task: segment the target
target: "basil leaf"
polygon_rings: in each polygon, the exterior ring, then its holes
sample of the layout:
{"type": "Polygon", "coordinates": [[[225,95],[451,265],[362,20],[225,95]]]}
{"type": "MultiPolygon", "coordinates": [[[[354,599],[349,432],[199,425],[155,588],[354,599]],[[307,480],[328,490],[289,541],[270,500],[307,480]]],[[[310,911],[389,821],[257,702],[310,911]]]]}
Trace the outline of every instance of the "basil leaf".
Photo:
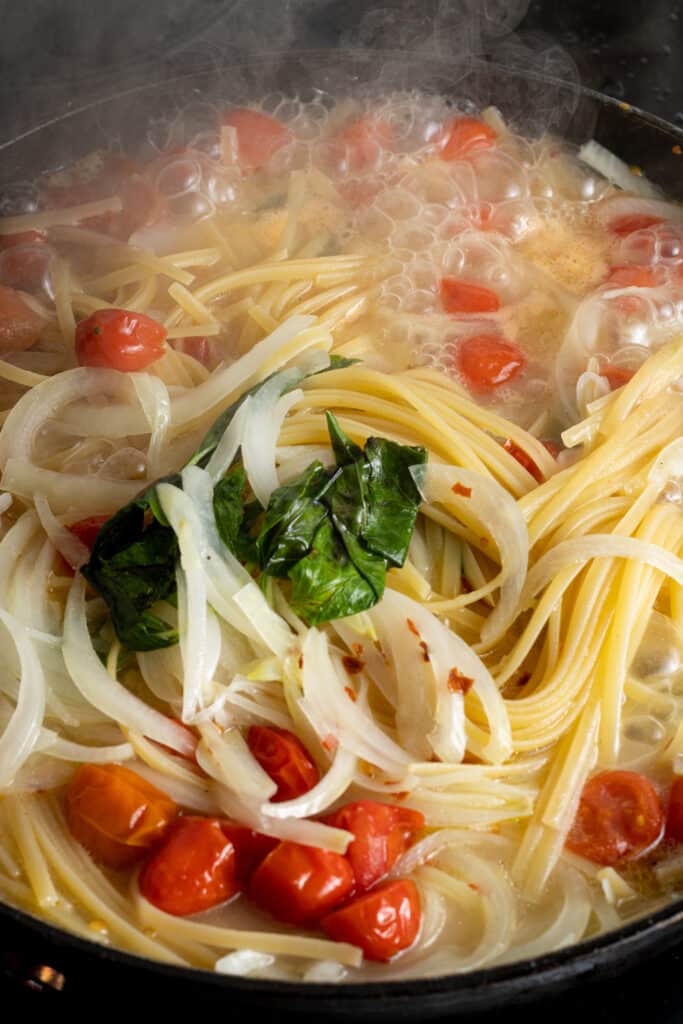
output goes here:
{"type": "Polygon", "coordinates": [[[347,556],[344,546],[330,519],[325,518],[315,534],[310,552],[290,569],[289,577],[293,584],[291,598],[291,606],[310,625],[316,625],[357,612],[368,609],[376,603],[377,598],[374,590],[347,556]]]}
{"type": "Polygon", "coordinates": [[[329,485],[329,475],[320,462],[316,460],[298,479],[291,484],[280,487],[272,494],[256,544],[258,562],[263,572],[276,577],[286,578],[291,568],[311,549],[316,531],[327,514],[325,506],[320,503],[320,499],[329,485]]]}
{"type": "Polygon", "coordinates": [[[363,453],[361,449],[345,435],[338,423],[337,419],[332,413],[328,411],[326,417],[329,435],[338,465],[342,466],[363,460],[363,453]]]}
{"type": "Polygon", "coordinates": [[[371,550],[383,556],[391,565],[401,567],[405,562],[421,499],[411,471],[415,467],[425,466],[427,461],[426,449],[401,445],[387,439],[369,438],[365,448],[365,457],[369,470],[367,484],[368,497],[365,520],[361,532],[362,539],[371,550]]]}

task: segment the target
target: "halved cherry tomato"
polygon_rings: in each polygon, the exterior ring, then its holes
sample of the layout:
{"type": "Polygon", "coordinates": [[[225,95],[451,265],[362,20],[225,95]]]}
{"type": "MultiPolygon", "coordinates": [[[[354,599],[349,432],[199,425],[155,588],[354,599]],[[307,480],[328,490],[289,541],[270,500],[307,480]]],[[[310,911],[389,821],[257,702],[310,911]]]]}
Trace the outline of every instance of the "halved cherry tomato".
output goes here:
{"type": "Polygon", "coordinates": [[[46,240],[46,236],[45,232],[38,230],[33,229],[8,235],[0,235],[0,250],[5,250],[17,246],[21,246],[31,244],[35,242],[42,242],[46,240]]]}
{"type": "Polygon", "coordinates": [[[192,357],[203,365],[208,366],[211,359],[211,354],[210,339],[204,335],[200,337],[189,337],[173,340],[170,344],[174,349],[192,357]]]}
{"type": "Polygon", "coordinates": [[[666,832],[666,837],[671,840],[677,843],[683,843],[683,777],[676,777],[670,791],[667,811],[666,832]]]}
{"type": "Polygon", "coordinates": [[[500,309],[500,301],[496,293],[487,287],[451,276],[445,276],[440,283],[440,292],[442,304],[446,312],[453,314],[461,313],[465,314],[495,312],[500,309]]]}
{"type": "Polygon", "coordinates": [[[596,863],[604,865],[613,865],[622,860],[632,859],[651,847],[661,838],[664,822],[664,812],[657,793],[652,784],[645,776],[631,771],[613,770],[600,773],[589,780],[584,787],[575,819],[566,842],[568,849],[596,863]]]}
{"type": "Polygon", "coordinates": [[[542,483],[544,478],[540,469],[530,455],[516,444],[512,439],[508,439],[503,443],[503,448],[525,469],[530,473],[538,483],[542,483]]]}
{"type": "Polygon", "coordinates": [[[46,279],[51,259],[50,249],[44,242],[40,242],[16,245],[0,252],[0,279],[5,285],[25,291],[32,292],[40,289],[46,279]]]}
{"type": "Polygon", "coordinates": [[[144,369],[164,354],[164,343],[167,332],[165,327],[157,321],[143,314],[121,309],[106,308],[97,311],[77,324],[75,337],[76,355],[80,366],[107,367],[129,372],[144,369]]]}
{"type": "Polygon", "coordinates": [[[623,237],[640,230],[659,224],[663,223],[663,218],[655,215],[633,213],[635,214],[626,214],[610,222],[608,226],[610,230],[621,237],[623,237]]]}
{"type": "Polygon", "coordinates": [[[24,350],[34,345],[39,339],[45,323],[44,319],[29,306],[21,292],[13,288],[0,285],[0,353],[24,350]]]}
{"type": "Polygon", "coordinates": [[[122,868],[130,866],[139,860],[161,839],[178,812],[176,804],[167,795],[127,768],[116,764],[87,764],[78,768],[66,791],[66,816],[71,833],[90,853],[95,860],[111,868],[122,868]]]}
{"type": "Polygon", "coordinates": [[[376,164],[382,151],[392,151],[395,147],[395,137],[391,124],[383,118],[367,114],[344,127],[332,142],[331,147],[335,157],[344,162],[347,169],[353,172],[362,171],[376,164]]]}
{"type": "Polygon", "coordinates": [[[272,802],[280,802],[293,799],[307,792],[316,785],[320,777],[318,769],[301,742],[293,733],[285,729],[265,726],[250,726],[247,739],[251,752],[262,767],[279,786],[272,802]]]}
{"type": "Polygon", "coordinates": [[[476,118],[464,116],[454,118],[445,125],[436,141],[443,146],[440,153],[441,158],[445,160],[456,160],[465,158],[475,151],[492,147],[496,140],[496,134],[486,123],[476,118]]]}
{"type": "Polygon", "coordinates": [[[525,356],[518,347],[501,336],[494,334],[481,334],[468,337],[459,344],[455,357],[457,369],[463,374],[471,390],[485,392],[510,381],[521,371],[525,364],[525,356]]]}
{"type": "Polygon", "coordinates": [[[92,551],[98,534],[101,528],[110,517],[106,515],[98,515],[89,517],[72,524],[68,527],[69,531],[75,535],[88,549],[92,551]]]}
{"type": "Polygon", "coordinates": [[[256,169],[265,165],[275,153],[288,143],[292,137],[288,128],[276,119],[259,111],[248,108],[237,108],[227,112],[223,117],[223,124],[234,128],[237,134],[237,145],[240,164],[245,169],[256,169]]]}
{"type": "Polygon", "coordinates": [[[235,851],[231,840],[224,834],[222,820],[188,816],[177,818],[171,827],[163,843],[151,856],[140,873],[139,884],[143,897],[164,912],[177,916],[184,916],[198,913],[225,902],[239,891],[235,868],[235,851]]]}
{"type": "Polygon", "coordinates": [[[358,891],[366,890],[386,875],[401,855],[414,840],[417,834],[424,826],[424,816],[419,812],[370,800],[361,800],[347,805],[322,819],[326,824],[351,832],[355,837],[349,846],[346,855],[353,870],[358,891]]]}
{"type": "Polygon", "coordinates": [[[399,880],[386,883],[354,900],[346,906],[327,915],[321,921],[321,927],[334,941],[347,942],[360,947],[368,960],[386,962],[400,952],[409,948],[416,941],[421,921],[421,908],[418,890],[411,880],[399,880]]]}
{"type": "Polygon", "coordinates": [[[657,278],[655,273],[651,268],[640,266],[636,264],[627,264],[613,267],[612,267],[605,280],[613,287],[635,287],[644,288],[657,286],[657,278]]]}
{"type": "Polygon", "coordinates": [[[278,844],[280,840],[255,831],[245,826],[223,820],[221,827],[224,834],[233,844],[236,857],[236,877],[240,885],[244,886],[255,869],[278,844]]]}
{"type": "Polygon", "coordinates": [[[252,874],[248,890],[250,898],[258,905],[280,920],[296,925],[308,924],[318,920],[350,896],[354,887],[354,877],[352,869],[346,858],[334,852],[291,842],[284,841],[279,843],[266,857],[252,874]]]}

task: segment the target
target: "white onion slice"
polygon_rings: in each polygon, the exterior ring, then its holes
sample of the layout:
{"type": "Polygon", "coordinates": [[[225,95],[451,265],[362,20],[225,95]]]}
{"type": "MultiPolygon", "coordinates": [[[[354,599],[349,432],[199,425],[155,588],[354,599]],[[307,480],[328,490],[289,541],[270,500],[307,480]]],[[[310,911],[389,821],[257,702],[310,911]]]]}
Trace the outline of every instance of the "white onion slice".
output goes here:
{"type": "Polygon", "coordinates": [[[46,685],[43,670],[25,627],[5,610],[0,608],[0,620],[11,637],[19,657],[20,671],[17,704],[0,738],[0,789],[8,787],[31,753],[39,738],[45,709],[46,685]]]}
{"type": "Polygon", "coordinates": [[[204,771],[223,785],[234,791],[245,800],[262,802],[270,799],[277,792],[277,785],[264,770],[251,752],[239,729],[227,729],[221,734],[212,723],[200,727],[202,738],[197,749],[197,760],[204,771]]]}
{"type": "Polygon", "coordinates": [[[132,378],[135,391],[148,423],[150,432],[150,439],[147,454],[148,475],[152,478],[156,478],[161,475],[162,471],[160,460],[170,421],[170,411],[171,405],[168,389],[162,380],[155,376],[145,373],[133,373],[132,378]]]}
{"type": "Polygon", "coordinates": [[[130,692],[109,674],[94,650],[87,626],[85,600],[85,582],[78,573],[69,592],[65,610],[63,652],[64,661],[72,680],[84,698],[106,716],[121,724],[181,753],[193,754],[195,743],[184,728],[149,706],[130,692]]]}
{"type": "Polygon", "coordinates": [[[61,524],[54,515],[47,499],[44,495],[38,493],[35,497],[35,509],[44,531],[56,549],[65,559],[72,568],[77,569],[89,561],[90,551],[82,541],[66,527],[61,524]]]}
{"type": "Polygon", "coordinates": [[[298,389],[282,396],[283,389],[288,376],[282,373],[265,383],[253,397],[246,415],[242,443],[242,460],[252,491],[263,508],[267,507],[271,494],[279,485],[276,467],[276,446],[282,424],[290,408],[301,398],[303,393],[298,389]]]}
{"type": "Polygon", "coordinates": [[[321,812],[329,807],[344,794],[353,781],[357,766],[357,759],[353,754],[340,746],[337,750],[331,767],[314,787],[306,793],[294,799],[277,803],[262,804],[261,813],[269,817],[282,818],[305,818],[321,812]]]}
{"type": "Polygon", "coordinates": [[[607,180],[628,192],[633,192],[643,197],[654,198],[661,196],[661,191],[644,176],[634,173],[626,163],[605,147],[592,139],[582,145],[578,154],[579,159],[604,176],[607,180]]]}
{"type": "Polygon", "coordinates": [[[259,809],[247,803],[226,787],[216,784],[213,789],[216,800],[222,811],[235,820],[255,830],[282,840],[287,840],[324,849],[343,854],[354,837],[352,833],[315,821],[303,819],[291,819],[281,820],[260,813],[259,809]]]}

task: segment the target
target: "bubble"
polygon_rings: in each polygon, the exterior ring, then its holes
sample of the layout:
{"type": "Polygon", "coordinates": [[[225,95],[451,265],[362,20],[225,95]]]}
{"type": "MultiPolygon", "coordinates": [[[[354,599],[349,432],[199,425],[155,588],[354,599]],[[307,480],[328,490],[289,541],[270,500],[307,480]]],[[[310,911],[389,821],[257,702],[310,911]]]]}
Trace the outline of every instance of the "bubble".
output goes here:
{"type": "Polygon", "coordinates": [[[168,162],[158,173],[155,181],[158,191],[167,198],[174,198],[196,190],[201,180],[201,169],[197,160],[189,158],[180,158],[168,162]]]}
{"type": "Polygon", "coordinates": [[[104,461],[98,470],[97,475],[111,479],[128,479],[132,480],[143,479],[147,476],[147,464],[145,454],[132,447],[124,447],[115,452],[104,461]]]}
{"type": "Polygon", "coordinates": [[[421,214],[422,206],[418,199],[405,189],[389,189],[379,195],[375,203],[375,207],[396,221],[401,221],[416,218],[421,214]]]}
{"type": "Polygon", "coordinates": [[[195,222],[208,218],[215,212],[215,207],[209,198],[196,191],[191,191],[175,197],[169,201],[168,208],[171,215],[180,220],[195,222]]]}
{"type": "Polygon", "coordinates": [[[624,737],[631,741],[649,746],[655,746],[662,741],[666,733],[664,726],[658,719],[651,715],[640,715],[627,720],[624,725],[624,737]]]}

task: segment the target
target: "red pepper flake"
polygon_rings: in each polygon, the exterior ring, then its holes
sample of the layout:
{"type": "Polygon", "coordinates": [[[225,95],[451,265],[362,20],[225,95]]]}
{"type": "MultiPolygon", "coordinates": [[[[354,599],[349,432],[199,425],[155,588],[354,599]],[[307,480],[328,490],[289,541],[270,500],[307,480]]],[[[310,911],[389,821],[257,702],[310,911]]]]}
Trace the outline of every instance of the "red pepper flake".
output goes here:
{"type": "Polygon", "coordinates": [[[413,619],[407,618],[406,621],[409,629],[415,636],[420,637],[419,631],[412,620],[413,619]]]}
{"type": "Polygon", "coordinates": [[[426,663],[430,663],[430,657],[428,645],[425,641],[422,640],[418,643],[423,653],[423,659],[426,663]]]}
{"type": "Polygon", "coordinates": [[[451,692],[466,695],[474,684],[474,679],[463,675],[456,667],[450,669],[448,677],[448,687],[451,692]]]}
{"type": "Polygon", "coordinates": [[[479,538],[480,543],[482,547],[487,547],[489,543],[489,542],[488,538],[482,536],[482,537],[479,538]]]}
{"type": "Polygon", "coordinates": [[[303,654],[300,654],[298,660],[298,666],[300,670],[303,670],[304,663],[303,654]]]}
{"type": "Polygon", "coordinates": [[[472,489],[466,486],[459,482],[456,482],[451,488],[452,492],[460,496],[468,498],[471,497],[472,489]]]}
{"type": "Polygon", "coordinates": [[[475,883],[469,882],[471,883],[467,883],[469,888],[475,892],[481,892],[481,890],[480,886],[475,883]]]}
{"type": "Polygon", "coordinates": [[[401,791],[394,794],[395,799],[399,801],[403,801],[410,795],[410,791],[401,791]]]}
{"type": "Polygon", "coordinates": [[[519,446],[511,439],[508,439],[504,442],[503,447],[538,483],[542,483],[544,478],[540,469],[530,455],[519,446]]]}
{"type": "Polygon", "coordinates": [[[322,742],[322,745],[325,750],[329,752],[335,752],[339,745],[339,741],[337,737],[333,734],[329,733],[322,742]]]}
{"type": "Polygon", "coordinates": [[[344,655],[342,658],[342,663],[347,673],[352,675],[360,673],[364,667],[364,662],[359,658],[348,655],[344,655]]]}
{"type": "Polygon", "coordinates": [[[351,649],[354,655],[359,658],[363,655],[364,651],[363,645],[360,643],[354,643],[351,645],[351,649]]]}
{"type": "Polygon", "coordinates": [[[557,441],[550,439],[545,439],[541,442],[546,449],[553,458],[556,460],[563,450],[563,446],[557,441]]]}
{"type": "Polygon", "coordinates": [[[349,698],[351,700],[355,703],[357,699],[357,695],[354,690],[350,687],[345,687],[345,692],[349,698]]]}
{"type": "Polygon", "coordinates": [[[515,685],[519,687],[525,686],[532,676],[527,672],[522,674],[516,682],[515,685]]]}

